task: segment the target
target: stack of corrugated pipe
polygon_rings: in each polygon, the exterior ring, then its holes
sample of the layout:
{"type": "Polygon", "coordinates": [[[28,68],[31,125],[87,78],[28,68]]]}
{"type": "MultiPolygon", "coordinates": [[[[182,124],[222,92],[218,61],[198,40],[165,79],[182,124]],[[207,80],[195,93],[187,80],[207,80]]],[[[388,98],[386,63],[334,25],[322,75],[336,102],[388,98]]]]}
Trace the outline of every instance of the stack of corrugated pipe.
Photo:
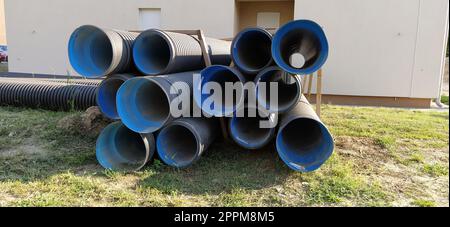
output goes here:
{"type": "Polygon", "coordinates": [[[107,76],[98,88],[97,103],[106,117],[117,120],[104,129],[97,140],[96,155],[99,162],[106,169],[125,171],[139,170],[156,157],[168,165],[177,168],[186,168],[194,164],[211,145],[220,132],[219,118],[226,120],[229,137],[238,145],[248,150],[262,149],[274,140],[279,156],[293,170],[307,172],[317,170],[331,155],[334,148],[333,137],[302,94],[300,75],[310,74],[320,69],[327,59],[328,45],[324,32],[317,23],[306,20],[297,20],[284,25],[273,35],[262,28],[249,28],[242,31],[230,42],[206,37],[208,54],[213,65],[206,68],[198,36],[151,29],[138,34],[97,28],[93,26],[82,26],[72,34],[69,44],[70,61],[76,71],[84,76],[94,78],[107,76]],[[204,91],[210,89],[207,82],[214,82],[226,93],[225,84],[232,82],[238,85],[232,101],[222,103],[225,94],[212,94],[204,91]],[[277,105],[272,105],[274,101],[269,97],[278,96],[277,105]],[[253,88],[248,89],[246,82],[254,82],[253,88]],[[272,90],[272,86],[264,86],[271,83],[277,85],[278,89],[272,90]],[[256,103],[250,101],[251,97],[255,97],[256,103]]]}
{"type": "Polygon", "coordinates": [[[34,108],[38,108],[54,110],[84,110],[95,105],[96,88],[100,82],[95,80],[77,79],[62,79],[40,78],[24,78],[0,77],[0,105],[10,105],[34,108]]]}

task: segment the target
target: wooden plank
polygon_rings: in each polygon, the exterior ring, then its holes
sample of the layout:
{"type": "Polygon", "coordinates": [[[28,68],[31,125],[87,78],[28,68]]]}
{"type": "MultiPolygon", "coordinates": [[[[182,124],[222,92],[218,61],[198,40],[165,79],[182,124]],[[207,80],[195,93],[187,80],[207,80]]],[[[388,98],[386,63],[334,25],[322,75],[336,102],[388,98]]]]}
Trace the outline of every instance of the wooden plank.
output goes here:
{"type": "Polygon", "coordinates": [[[313,76],[315,75],[311,74],[307,77],[309,77],[308,84],[308,90],[307,95],[308,93],[308,97],[309,101],[311,98],[312,86],[313,76]]]}
{"type": "Polygon", "coordinates": [[[207,67],[212,65],[209,53],[208,52],[208,46],[207,46],[204,34],[202,30],[198,30],[198,36],[201,48],[202,48],[203,57],[205,62],[206,67],[207,67]]]}
{"type": "Polygon", "coordinates": [[[316,112],[319,117],[321,116],[321,112],[322,96],[322,69],[319,69],[317,73],[317,81],[316,104],[316,112]]]}

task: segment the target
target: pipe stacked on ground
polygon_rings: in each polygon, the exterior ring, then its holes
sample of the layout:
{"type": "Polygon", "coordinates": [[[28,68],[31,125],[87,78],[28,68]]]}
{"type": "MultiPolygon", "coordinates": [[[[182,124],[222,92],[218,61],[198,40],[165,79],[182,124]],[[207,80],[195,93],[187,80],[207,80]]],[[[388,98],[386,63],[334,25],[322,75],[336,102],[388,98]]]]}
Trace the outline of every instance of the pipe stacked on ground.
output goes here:
{"type": "MultiPolygon", "coordinates": [[[[137,38],[134,44],[133,51],[134,62],[138,69],[143,73],[147,75],[158,75],[176,73],[180,72],[197,70],[205,67],[201,46],[197,37],[189,35],[171,32],[162,31],[157,29],[151,29],[141,33],[137,38]]],[[[231,61],[230,54],[230,42],[211,38],[206,38],[207,48],[212,64],[229,65],[231,61]]]]}
{"type": "Polygon", "coordinates": [[[256,107],[246,106],[237,111],[233,116],[228,122],[228,126],[231,138],[240,146],[247,149],[253,150],[262,148],[267,145],[271,141],[274,136],[276,128],[277,120],[277,115],[268,113],[264,110],[256,107]]]}
{"type": "Polygon", "coordinates": [[[120,122],[114,122],[105,128],[98,137],[96,145],[96,156],[98,161],[104,168],[112,170],[125,171],[131,171],[138,170],[145,166],[153,157],[155,152],[155,140],[153,134],[140,134],[132,131],[120,122]]]}
{"type": "MultiPolygon", "coordinates": [[[[141,133],[150,133],[158,131],[172,121],[174,118],[171,114],[172,103],[180,98],[180,93],[184,88],[189,94],[192,93],[193,77],[196,72],[185,72],[181,73],[158,76],[138,77],[128,80],[122,85],[117,93],[117,111],[124,124],[133,131],[141,133]],[[178,88],[176,94],[170,90],[175,87],[177,82],[184,82],[188,87],[180,87],[181,91],[178,88]]],[[[190,102],[190,95],[188,100],[190,102]]]]}
{"type": "Polygon", "coordinates": [[[159,156],[163,162],[170,166],[178,168],[185,168],[190,166],[195,163],[206,150],[207,150],[214,140],[218,131],[218,124],[215,119],[199,118],[181,118],[172,122],[166,127],[160,131],[156,143],[159,156]]]}
{"type": "Polygon", "coordinates": [[[271,51],[272,40],[272,36],[269,32],[264,29],[260,28],[248,28],[243,30],[233,39],[231,53],[232,58],[234,63],[243,73],[250,74],[256,74],[265,68],[270,66],[273,62],[271,51]]]}
{"type": "Polygon", "coordinates": [[[91,25],[85,25],[76,29],[72,34],[69,40],[68,50],[69,60],[74,70],[83,76],[90,78],[98,78],[117,73],[124,73],[132,71],[133,67],[132,52],[132,48],[134,41],[138,35],[137,33],[106,29],[99,28],[91,25]]]}
{"type": "Polygon", "coordinates": [[[329,131],[319,118],[305,97],[302,95],[301,99],[295,108],[282,117],[282,119],[276,141],[276,146],[280,157],[291,169],[302,172],[309,172],[317,169],[328,160],[332,153],[334,148],[334,142],[332,136],[329,131]]]}
{"type": "Polygon", "coordinates": [[[40,108],[52,110],[84,110],[95,105],[96,90],[97,86],[78,84],[68,84],[61,81],[57,81],[37,79],[17,79],[7,78],[9,79],[0,78],[0,104],[5,105],[11,105],[28,107],[33,108],[40,108]]]}
{"type": "Polygon", "coordinates": [[[116,99],[117,93],[120,87],[128,80],[135,76],[128,74],[116,74],[111,76],[104,80],[99,86],[97,90],[97,97],[96,101],[99,108],[105,117],[115,120],[119,120],[120,118],[117,110],[116,99]]]}

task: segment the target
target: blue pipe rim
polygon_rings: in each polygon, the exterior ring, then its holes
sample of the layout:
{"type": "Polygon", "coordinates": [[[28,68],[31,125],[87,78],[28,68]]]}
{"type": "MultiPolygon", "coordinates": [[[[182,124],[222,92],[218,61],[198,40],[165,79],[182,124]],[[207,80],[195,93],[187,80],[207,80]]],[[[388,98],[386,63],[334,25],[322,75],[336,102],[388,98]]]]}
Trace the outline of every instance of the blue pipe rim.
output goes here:
{"type": "Polygon", "coordinates": [[[276,110],[274,110],[270,109],[270,106],[264,101],[260,101],[259,94],[259,82],[260,84],[262,78],[268,73],[272,71],[278,71],[283,72],[283,71],[280,67],[276,66],[272,66],[263,70],[259,73],[255,79],[255,95],[257,100],[258,106],[259,106],[264,109],[270,113],[278,113],[280,114],[285,113],[289,111],[294,108],[300,98],[302,91],[302,87],[301,85],[302,83],[300,78],[294,75],[290,75],[294,78],[298,87],[299,91],[296,96],[295,100],[289,108],[284,109],[280,109],[279,105],[276,110]]]}
{"type": "Polygon", "coordinates": [[[171,63],[175,57],[176,56],[174,44],[170,37],[162,30],[158,29],[150,29],[141,33],[135,40],[133,44],[132,51],[132,53],[134,64],[138,70],[142,73],[146,75],[157,75],[167,71],[171,63]],[[143,65],[147,64],[143,62],[141,54],[141,50],[143,49],[141,45],[145,45],[144,41],[143,39],[148,35],[155,35],[165,40],[167,45],[169,46],[170,56],[168,65],[165,68],[161,70],[152,70],[154,71],[146,70],[143,66],[143,65]]]}
{"type": "MultiPolygon", "coordinates": [[[[102,33],[107,37],[109,38],[107,34],[104,31],[104,30],[96,26],[92,25],[85,25],[78,27],[71,35],[69,39],[68,48],[68,53],[69,61],[72,67],[76,72],[85,77],[90,78],[100,78],[105,76],[105,72],[109,69],[104,70],[104,72],[100,73],[95,73],[86,71],[81,64],[77,58],[75,53],[76,47],[76,41],[79,34],[83,29],[92,29],[102,33]]],[[[111,48],[115,48],[112,46],[111,44],[111,48]]]]}
{"type": "Polygon", "coordinates": [[[246,73],[252,74],[257,73],[265,68],[269,66],[274,62],[272,56],[269,62],[263,67],[255,70],[245,66],[245,64],[243,64],[241,59],[237,53],[238,49],[237,45],[241,38],[249,32],[259,32],[268,36],[272,43],[272,38],[273,38],[271,33],[264,29],[259,27],[250,27],[252,28],[247,28],[238,33],[233,40],[231,46],[231,56],[233,60],[233,61],[238,68],[246,73]]]}
{"type": "Polygon", "coordinates": [[[193,89],[200,89],[200,91],[195,91],[193,97],[194,101],[199,108],[204,112],[211,116],[220,117],[231,116],[238,108],[242,106],[245,100],[245,96],[243,93],[238,101],[237,105],[232,108],[222,108],[221,112],[216,110],[206,111],[202,108],[204,100],[211,95],[206,95],[202,94],[203,86],[203,81],[210,82],[211,74],[222,71],[228,71],[238,78],[243,85],[245,84],[245,80],[236,69],[228,66],[218,65],[213,65],[206,68],[201,71],[198,83],[199,87],[193,89]]]}
{"type": "MultiPolygon", "coordinates": [[[[230,118],[228,122],[228,128],[230,131],[230,136],[234,142],[235,142],[240,146],[244,148],[252,150],[256,150],[264,147],[271,142],[272,139],[275,135],[276,128],[274,127],[275,128],[266,129],[270,131],[269,132],[261,141],[254,143],[251,144],[247,142],[237,139],[236,136],[238,134],[236,130],[236,127],[232,127],[236,122],[237,117],[236,114],[233,114],[233,117],[230,118]]],[[[249,108],[253,108],[254,107],[246,107],[245,106],[244,111],[249,108]]],[[[257,112],[257,114],[259,114],[258,112],[259,108],[254,108],[257,112]]],[[[274,114],[273,113],[269,113],[269,117],[274,114]]],[[[260,129],[259,126],[258,129],[260,129]]]]}
{"type": "Polygon", "coordinates": [[[314,119],[309,118],[305,117],[298,117],[293,119],[283,126],[279,128],[278,134],[276,138],[276,144],[277,152],[282,160],[287,166],[293,170],[300,172],[311,172],[316,170],[322,166],[331,156],[333,154],[335,143],[334,145],[334,140],[330,132],[326,126],[321,122],[314,119]],[[320,129],[325,138],[326,142],[330,143],[330,149],[324,152],[322,150],[322,160],[313,160],[313,161],[296,157],[289,157],[289,155],[285,153],[285,147],[282,143],[281,139],[281,135],[283,131],[288,125],[294,121],[301,119],[305,119],[315,121],[320,127],[320,129]]]}
{"type": "Polygon", "coordinates": [[[200,151],[201,147],[199,146],[200,140],[201,142],[200,137],[197,132],[193,129],[191,125],[185,122],[181,121],[174,121],[161,130],[158,134],[156,141],[156,149],[159,156],[162,161],[167,165],[173,167],[183,169],[181,168],[186,168],[193,165],[196,161],[197,162],[200,157],[200,151]],[[189,163],[183,164],[178,163],[174,160],[170,158],[166,155],[166,150],[163,148],[162,141],[166,135],[167,131],[171,129],[171,128],[177,126],[179,126],[189,130],[194,137],[196,141],[196,151],[195,155],[191,161],[189,163]]]}
{"type": "MultiPolygon", "coordinates": [[[[123,123],[130,129],[138,133],[152,133],[157,131],[163,127],[171,118],[170,112],[164,122],[152,122],[146,119],[140,111],[135,101],[137,93],[136,89],[144,84],[151,82],[162,89],[159,83],[157,83],[150,78],[142,77],[136,77],[128,80],[120,87],[117,93],[116,101],[117,109],[119,115],[123,123]]],[[[165,94],[167,101],[170,107],[170,98],[165,94]]]]}
{"type": "MultiPolygon", "coordinates": [[[[120,171],[125,169],[120,169],[112,164],[112,160],[105,155],[105,149],[102,148],[102,146],[107,145],[109,149],[107,150],[111,155],[113,157],[118,161],[125,163],[129,161],[122,157],[111,139],[115,139],[117,135],[118,130],[122,128],[127,128],[122,122],[118,121],[110,124],[104,128],[98,137],[96,143],[96,158],[99,164],[104,168],[110,170],[118,170],[120,171]]],[[[155,147],[150,146],[150,142],[147,137],[138,133],[142,139],[142,142],[145,148],[146,152],[144,162],[135,168],[132,169],[138,170],[144,167],[150,159],[154,157],[155,151],[155,147]]]]}
{"type": "Polygon", "coordinates": [[[292,74],[306,75],[311,74],[319,70],[325,63],[328,57],[329,47],[328,41],[324,31],[319,24],[313,21],[309,20],[296,20],[288,23],[281,27],[275,34],[273,38],[272,47],[272,55],[275,62],[279,67],[288,72],[292,74]],[[304,29],[309,31],[316,35],[319,41],[321,48],[318,59],[317,59],[315,64],[309,67],[303,69],[299,69],[292,67],[284,61],[281,53],[280,46],[284,36],[285,35],[295,29],[304,29]]]}
{"type": "MultiPolygon", "coordinates": [[[[111,81],[112,80],[118,80],[122,81],[122,85],[124,84],[127,79],[123,77],[117,76],[113,76],[102,81],[102,83],[97,87],[96,96],[96,102],[101,112],[108,118],[114,120],[118,120],[121,118],[120,117],[117,110],[117,103],[115,100],[114,104],[116,105],[113,111],[113,108],[107,105],[104,100],[108,98],[109,97],[103,97],[104,93],[102,91],[103,85],[111,81]]],[[[117,89],[116,93],[116,95],[118,91],[117,89]]],[[[116,99],[117,96],[113,98],[116,99]]]]}

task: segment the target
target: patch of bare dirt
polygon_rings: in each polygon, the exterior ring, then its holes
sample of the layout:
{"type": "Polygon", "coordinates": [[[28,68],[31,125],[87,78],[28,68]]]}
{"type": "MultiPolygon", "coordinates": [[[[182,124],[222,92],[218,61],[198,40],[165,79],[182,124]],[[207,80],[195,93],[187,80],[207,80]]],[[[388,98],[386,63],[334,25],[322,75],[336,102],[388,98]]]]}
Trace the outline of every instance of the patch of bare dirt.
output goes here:
{"type": "Polygon", "coordinates": [[[111,121],[103,116],[101,112],[98,107],[94,106],[86,110],[82,115],[76,114],[70,115],[61,119],[57,125],[58,128],[66,130],[73,130],[79,133],[86,133],[94,136],[99,134],[111,121]]]}
{"type": "MultiPolygon", "coordinates": [[[[357,167],[355,170],[360,175],[364,176],[368,183],[377,183],[381,185],[385,191],[390,195],[393,206],[412,206],[414,201],[418,199],[432,201],[438,206],[449,206],[449,180],[448,176],[444,176],[438,177],[427,174],[422,171],[423,163],[417,163],[409,165],[405,165],[400,163],[385,149],[381,147],[373,140],[369,138],[345,137],[336,137],[336,153],[353,161],[357,167]]],[[[448,161],[448,150],[437,149],[432,151],[424,152],[425,160],[426,163],[439,161],[443,159],[448,161]]]]}

